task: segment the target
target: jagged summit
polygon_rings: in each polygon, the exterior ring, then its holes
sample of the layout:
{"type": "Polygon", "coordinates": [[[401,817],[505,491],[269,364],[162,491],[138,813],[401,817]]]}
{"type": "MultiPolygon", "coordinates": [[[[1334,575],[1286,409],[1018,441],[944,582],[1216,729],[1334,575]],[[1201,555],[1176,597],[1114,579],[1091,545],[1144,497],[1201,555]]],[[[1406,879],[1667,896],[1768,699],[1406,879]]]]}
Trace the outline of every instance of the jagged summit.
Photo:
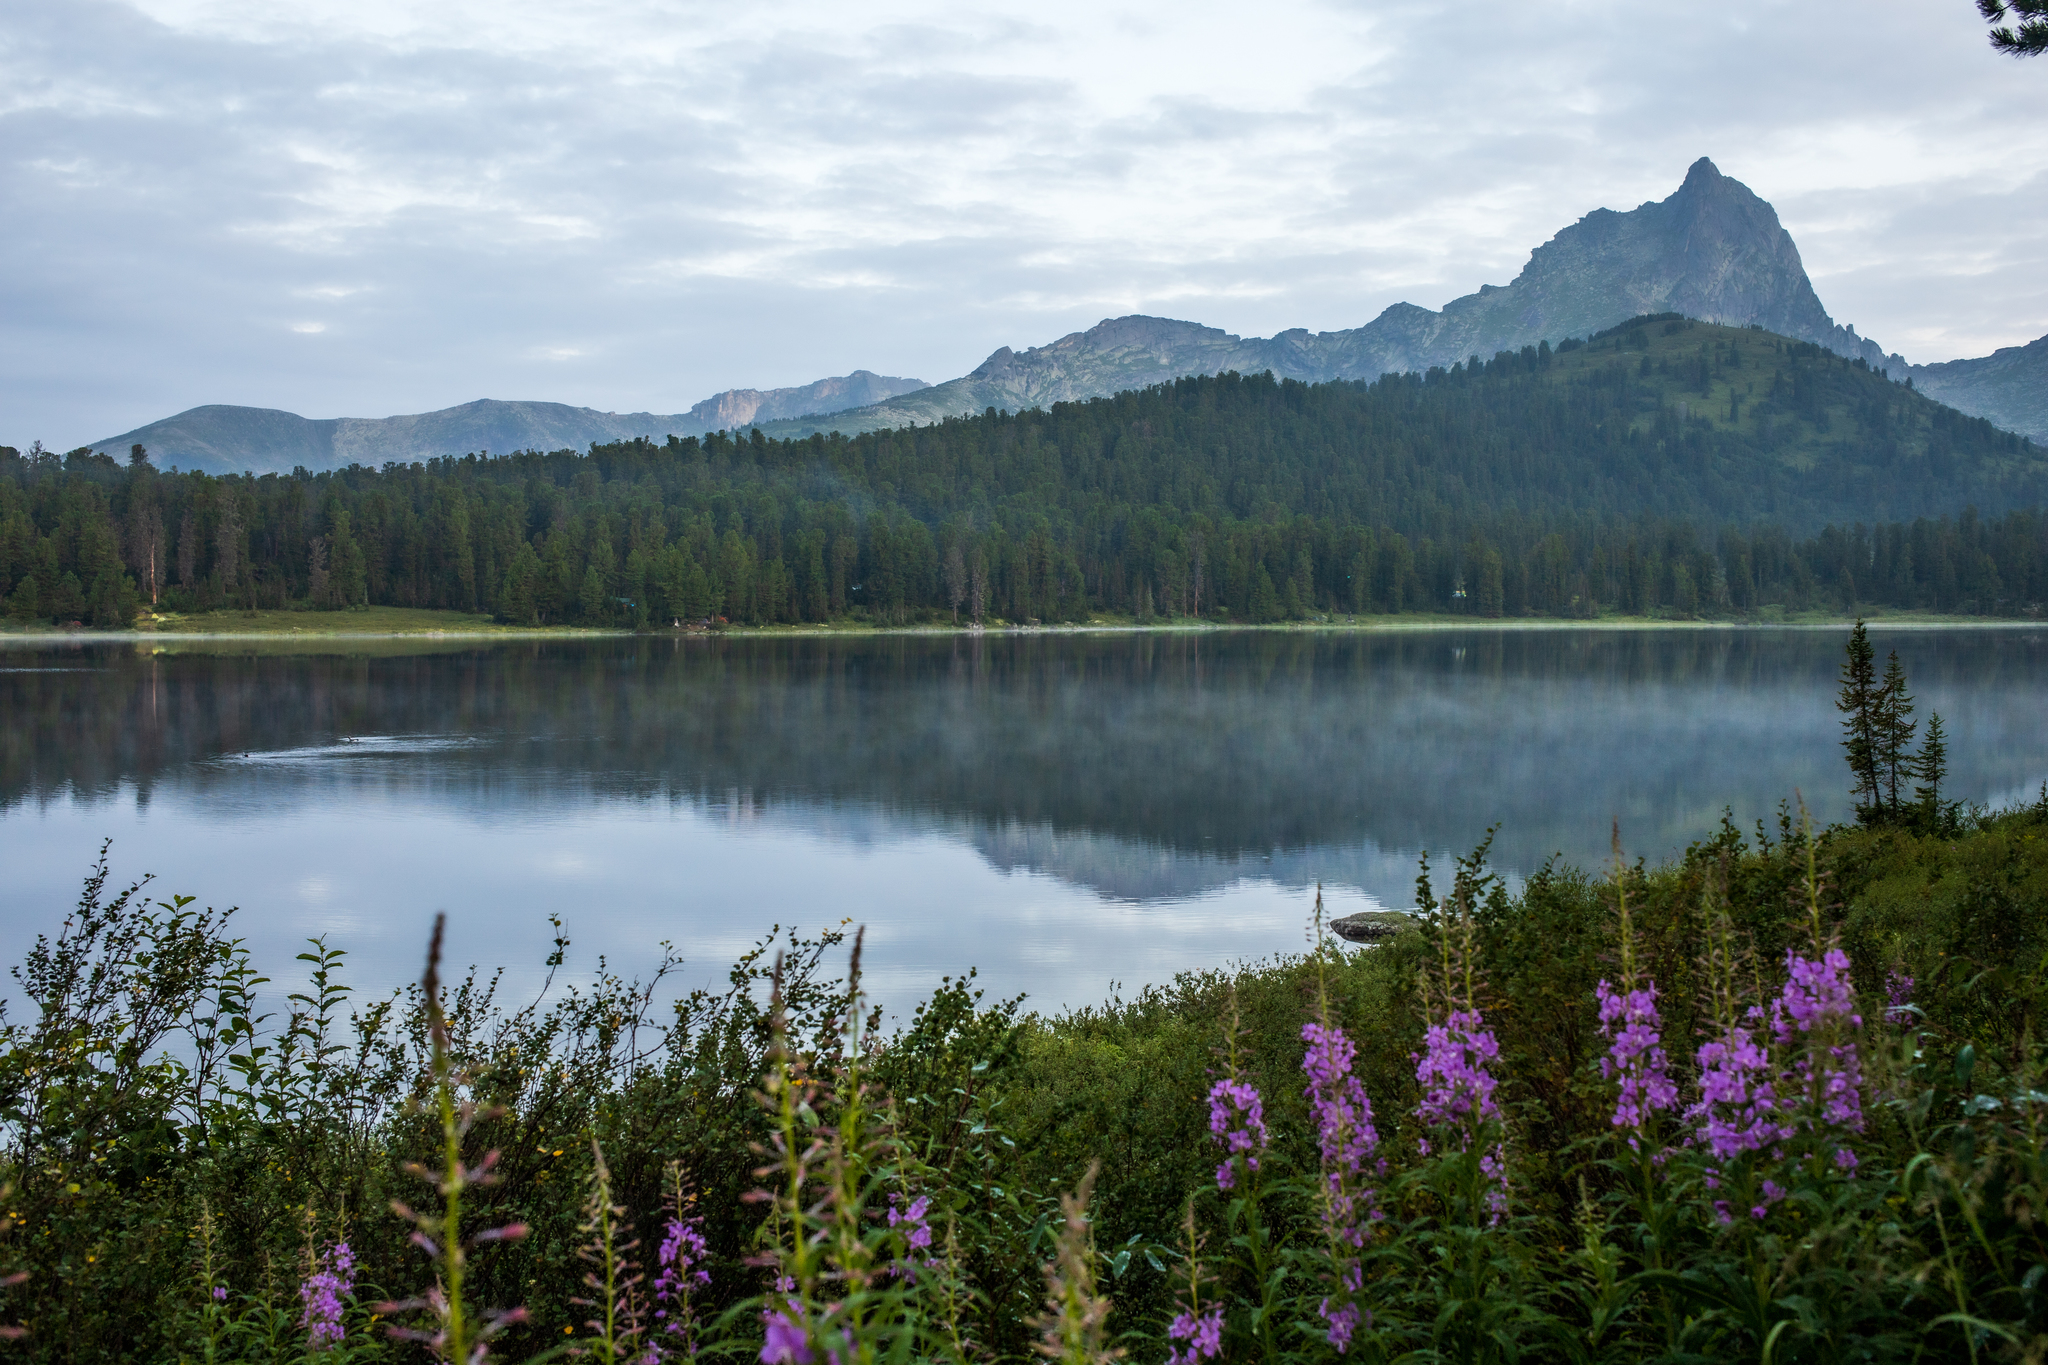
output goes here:
{"type": "Polygon", "coordinates": [[[678,415],[600,413],[553,404],[481,403],[413,417],[308,422],[291,414],[239,408],[201,408],[99,443],[112,451],[137,441],[196,468],[269,470],[400,459],[481,449],[556,448],[635,435],[683,434],[756,424],[779,436],[831,429],[852,432],[1103,396],[1185,375],[1264,371],[1312,382],[1379,377],[1596,332],[1632,317],[1668,311],[1722,324],[1751,325],[1823,346],[1898,378],[1911,376],[1944,402],[2048,441],[2048,347],[2040,343],[1976,360],[1915,367],[1831,319],[1807,276],[1799,251],[1771,205],[1702,155],[1670,196],[1624,211],[1596,208],[1537,247],[1510,284],[1483,286],[1435,311],[1402,301],[1360,328],[1316,333],[1294,328],[1269,338],[1246,338],[1192,322],[1141,315],[1112,318],[1036,348],[1000,347],[966,376],[931,387],[861,371],[794,389],[725,391],[678,415]]]}
{"type": "Polygon", "coordinates": [[[1022,353],[1005,346],[960,379],[816,424],[860,431],[997,408],[1008,409],[1082,399],[1188,374],[1266,370],[1310,382],[1377,377],[1595,332],[1631,317],[1667,311],[1739,326],[1753,323],[1889,369],[1905,365],[1831,320],[1809,281],[1796,246],[1769,203],[1701,156],[1672,195],[1627,211],[1595,209],[1534,250],[1521,272],[1506,286],[1487,285],[1434,311],[1405,302],[1392,305],[1364,327],[1318,334],[1295,328],[1270,338],[1244,338],[1195,323],[1136,315],[1113,319],[1022,353]]]}

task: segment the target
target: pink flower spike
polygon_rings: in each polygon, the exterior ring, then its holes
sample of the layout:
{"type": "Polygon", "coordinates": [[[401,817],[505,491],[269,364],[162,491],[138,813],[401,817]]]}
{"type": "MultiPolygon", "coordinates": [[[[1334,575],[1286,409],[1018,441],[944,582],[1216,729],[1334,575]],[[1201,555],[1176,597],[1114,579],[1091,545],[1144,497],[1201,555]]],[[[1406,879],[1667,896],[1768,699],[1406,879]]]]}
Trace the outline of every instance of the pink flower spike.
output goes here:
{"type": "Polygon", "coordinates": [[[1600,1061],[1602,1079],[1619,1080],[1619,1094],[1611,1122],[1615,1127],[1641,1130],[1653,1113],[1677,1105],[1678,1089],[1669,1076],[1669,1063],[1661,1043],[1661,1024],[1654,983],[1630,992],[1618,992],[1604,979],[1596,987],[1601,1032],[1610,1040],[1609,1054],[1600,1061]]]}
{"type": "Polygon", "coordinates": [[[1262,1098],[1256,1088],[1247,1083],[1225,1078],[1215,1083],[1210,1092],[1210,1130],[1215,1139],[1224,1146],[1228,1157],[1218,1170],[1218,1188],[1229,1190],[1234,1184],[1233,1158],[1243,1154],[1248,1170],[1258,1170],[1258,1155],[1268,1145],[1268,1132],[1263,1117],[1262,1098]]]}

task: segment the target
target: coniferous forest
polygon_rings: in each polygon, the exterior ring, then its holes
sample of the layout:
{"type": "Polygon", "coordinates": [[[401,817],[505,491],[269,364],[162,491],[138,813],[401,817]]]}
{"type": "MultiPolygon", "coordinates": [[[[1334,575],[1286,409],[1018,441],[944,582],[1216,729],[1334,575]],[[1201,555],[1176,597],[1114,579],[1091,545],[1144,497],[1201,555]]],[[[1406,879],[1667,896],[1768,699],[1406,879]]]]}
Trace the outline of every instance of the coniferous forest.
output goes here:
{"type": "Polygon", "coordinates": [[[1105,399],[884,432],[768,440],[760,432],[634,441],[547,453],[475,454],[375,469],[224,478],[158,469],[148,454],[0,450],[0,600],[13,620],[124,626],[140,611],[388,605],[488,612],[509,623],[665,628],[682,621],[1066,621],[1096,613],[1257,623],[1332,613],[1460,612],[1478,617],[1640,615],[1751,617],[1765,608],[1918,608],[1965,614],[2024,615],[2048,600],[2048,454],[1808,343],[1659,314],[1580,340],[1377,381],[1307,385],[1263,375],[1190,378],[1105,399]]]}

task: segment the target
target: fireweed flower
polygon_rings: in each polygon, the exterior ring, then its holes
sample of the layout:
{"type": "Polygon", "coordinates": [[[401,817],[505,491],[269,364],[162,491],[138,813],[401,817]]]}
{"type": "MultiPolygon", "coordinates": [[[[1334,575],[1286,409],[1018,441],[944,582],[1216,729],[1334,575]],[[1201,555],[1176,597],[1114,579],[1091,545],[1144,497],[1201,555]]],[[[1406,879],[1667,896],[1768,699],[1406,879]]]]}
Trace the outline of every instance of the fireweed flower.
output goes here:
{"type": "Polygon", "coordinates": [[[1853,1032],[1863,1024],[1855,1009],[1847,956],[1838,948],[1830,948],[1818,959],[1801,958],[1795,951],[1787,951],[1787,982],[1772,1009],[1772,1028],[1779,1043],[1798,1049],[1786,1081],[1812,1100],[1821,1122],[1853,1132],[1863,1131],[1860,1060],[1853,1032]]]}
{"type": "Polygon", "coordinates": [[[1268,1133],[1263,1117],[1261,1096],[1253,1085],[1232,1079],[1217,1081],[1210,1091],[1210,1132],[1226,1149],[1226,1159],[1217,1169],[1216,1178],[1219,1189],[1232,1190],[1235,1181],[1234,1158],[1242,1153],[1250,1171],[1259,1169],[1259,1155],[1268,1145],[1268,1133]]]}
{"type": "MultiPolygon", "coordinates": [[[[1502,1118],[1494,1097],[1498,1082],[1488,1068],[1499,1057],[1499,1044],[1477,1009],[1452,1010],[1441,1023],[1427,1026],[1424,1052],[1418,1056],[1417,1077],[1424,1093],[1416,1115],[1431,1127],[1457,1126],[1465,1129],[1459,1148],[1466,1149],[1477,1126],[1502,1118]]],[[[1485,1201],[1494,1224],[1505,1216],[1507,1185],[1504,1144],[1497,1143],[1492,1151],[1481,1156],[1481,1171],[1491,1186],[1485,1201]]],[[[1427,1139],[1417,1144],[1425,1157],[1431,1151],[1427,1139]]]]}
{"type": "Polygon", "coordinates": [[[932,1245],[933,1235],[927,1221],[930,1203],[929,1195],[920,1195],[905,1207],[901,1207],[901,1195],[891,1194],[887,1217],[888,1226],[899,1229],[907,1251],[902,1259],[890,1268],[890,1274],[915,1284],[919,1268],[939,1265],[938,1259],[919,1254],[928,1253],[932,1245]]]}
{"type": "Polygon", "coordinates": [[[1661,1044],[1661,1021],[1656,1002],[1657,991],[1653,982],[1635,990],[1617,991],[1604,978],[1596,985],[1601,1033],[1611,1041],[1608,1055],[1599,1061],[1602,1079],[1619,1081],[1619,1093],[1611,1123],[1618,1128],[1640,1130],[1653,1113],[1676,1105],[1678,1090],[1670,1078],[1668,1058],[1661,1044]]]}
{"type": "Polygon", "coordinates": [[[709,1248],[696,1219],[669,1218],[657,1256],[657,1272],[653,1287],[654,1317],[662,1333],[680,1336],[685,1353],[695,1355],[693,1292],[710,1287],[711,1278],[706,1267],[709,1248]]]}
{"type": "Polygon", "coordinates": [[[796,1299],[789,1299],[786,1307],[767,1310],[762,1315],[766,1330],[765,1342],[759,1354],[760,1365],[811,1365],[814,1356],[801,1323],[801,1309],[796,1299]]]}
{"type": "Polygon", "coordinates": [[[1887,1005],[1884,1016],[1885,1023],[1896,1026],[1910,1025],[1913,1021],[1912,998],[1916,983],[1911,975],[1900,969],[1895,969],[1887,974],[1887,1005]]]}
{"type": "Polygon", "coordinates": [[[1369,1097],[1352,1070],[1356,1047],[1342,1031],[1314,1021],[1304,1025],[1302,1036],[1308,1046],[1302,1063],[1309,1082],[1306,1092],[1316,1119],[1325,1184],[1322,1212],[1340,1294],[1324,1297],[1318,1310],[1326,1323],[1326,1337],[1339,1354],[1345,1354],[1362,1316],[1354,1298],[1362,1291],[1362,1269],[1354,1252],[1364,1246],[1366,1221],[1380,1217],[1373,1205],[1373,1191],[1364,1185],[1365,1165],[1376,1149],[1377,1139],[1369,1097]]]}
{"type": "Polygon", "coordinates": [[[812,1365],[814,1356],[804,1325],[802,1303],[792,1294],[796,1287],[795,1280],[786,1275],[778,1275],[775,1286],[777,1294],[789,1295],[782,1306],[771,1308],[761,1314],[766,1329],[764,1344],[759,1354],[760,1365],[812,1365]]]}
{"type": "Polygon", "coordinates": [[[1777,1122],[1770,1054],[1753,1038],[1751,1029],[1735,1025],[1720,1038],[1704,1042],[1696,1052],[1700,1071],[1700,1100],[1686,1113],[1715,1158],[1725,1160],[1771,1145],[1789,1134],[1777,1122]]]}
{"type": "Polygon", "coordinates": [[[354,1255],[348,1243],[340,1240],[317,1258],[312,1270],[300,1287],[302,1306],[301,1326],[307,1331],[309,1344],[313,1350],[327,1350],[339,1344],[346,1336],[343,1324],[344,1299],[351,1293],[353,1285],[354,1255]]]}
{"type": "Polygon", "coordinates": [[[1191,1365],[1220,1356],[1222,1347],[1223,1310],[1219,1306],[1199,1315],[1183,1311],[1175,1317],[1168,1328],[1169,1340],[1185,1346],[1170,1346],[1166,1365],[1191,1365]]]}
{"type": "Polygon", "coordinates": [[[1363,1173],[1364,1164],[1378,1146],[1370,1102],[1359,1079],[1351,1072],[1356,1046],[1340,1031],[1312,1021],[1303,1027],[1302,1037],[1308,1046],[1302,1065],[1310,1083],[1305,1093],[1316,1118],[1322,1160],[1334,1179],[1339,1172],[1355,1175],[1363,1173]]]}
{"type": "Polygon", "coordinates": [[[1474,1117],[1483,1122],[1501,1117],[1494,1096],[1498,1081],[1488,1071],[1488,1064],[1498,1059],[1499,1045],[1477,1010],[1452,1011],[1442,1023],[1429,1025],[1425,1037],[1425,1049],[1418,1061],[1417,1076],[1424,1093],[1416,1115],[1432,1126],[1461,1124],[1474,1117]]]}

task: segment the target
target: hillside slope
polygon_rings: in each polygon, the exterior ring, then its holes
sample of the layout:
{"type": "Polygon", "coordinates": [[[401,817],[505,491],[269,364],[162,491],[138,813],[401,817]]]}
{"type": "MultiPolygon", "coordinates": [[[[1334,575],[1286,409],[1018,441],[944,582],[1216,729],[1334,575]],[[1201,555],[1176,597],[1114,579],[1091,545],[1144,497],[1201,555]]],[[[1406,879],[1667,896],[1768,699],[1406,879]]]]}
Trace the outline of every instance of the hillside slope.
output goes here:
{"type": "Polygon", "coordinates": [[[1557,524],[1650,516],[1705,523],[1770,523],[1803,533],[1823,526],[2048,505],[2048,452],[1813,344],[1764,332],[1656,314],[1553,352],[1543,344],[1483,362],[1382,379],[1311,385],[1244,379],[1187,380],[1003,420],[954,419],[935,428],[867,433],[833,471],[857,487],[888,488],[921,519],[933,521],[978,508],[1067,508],[1077,515],[1112,490],[1118,502],[1220,517],[1257,518],[1270,509],[1440,536],[1489,518],[1521,516],[1557,524]]]}

